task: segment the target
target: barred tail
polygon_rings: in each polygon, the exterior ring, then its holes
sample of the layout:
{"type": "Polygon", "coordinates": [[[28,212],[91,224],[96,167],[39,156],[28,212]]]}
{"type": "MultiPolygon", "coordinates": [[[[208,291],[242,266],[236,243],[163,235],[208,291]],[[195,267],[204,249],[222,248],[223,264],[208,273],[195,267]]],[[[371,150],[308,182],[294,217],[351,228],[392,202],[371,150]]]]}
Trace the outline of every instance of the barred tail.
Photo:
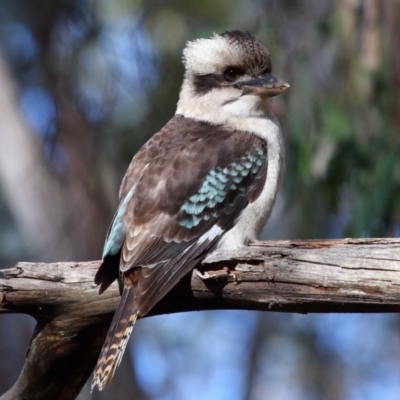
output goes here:
{"type": "Polygon", "coordinates": [[[134,292],[133,288],[124,288],[120,302],[115,313],[100,354],[94,373],[91,389],[92,392],[97,384],[99,391],[103,390],[106,385],[111,382],[116,369],[120,363],[128,341],[138,315],[138,311],[133,308],[134,292]]]}

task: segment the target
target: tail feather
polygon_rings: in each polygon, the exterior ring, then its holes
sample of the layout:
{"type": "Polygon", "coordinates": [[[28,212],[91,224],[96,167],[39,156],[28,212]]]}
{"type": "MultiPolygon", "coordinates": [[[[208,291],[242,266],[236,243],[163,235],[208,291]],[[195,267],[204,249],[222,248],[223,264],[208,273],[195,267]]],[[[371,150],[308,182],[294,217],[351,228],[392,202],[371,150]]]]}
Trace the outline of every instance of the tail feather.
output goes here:
{"type": "Polygon", "coordinates": [[[111,381],[116,369],[120,363],[130,336],[138,315],[138,310],[134,309],[133,305],[134,299],[134,290],[131,288],[125,288],[122,294],[121,300],[115,313],[109,330],[101,351],[94,373],[91,389],[92,392],[96,384],[100,392],[111,381]]]}

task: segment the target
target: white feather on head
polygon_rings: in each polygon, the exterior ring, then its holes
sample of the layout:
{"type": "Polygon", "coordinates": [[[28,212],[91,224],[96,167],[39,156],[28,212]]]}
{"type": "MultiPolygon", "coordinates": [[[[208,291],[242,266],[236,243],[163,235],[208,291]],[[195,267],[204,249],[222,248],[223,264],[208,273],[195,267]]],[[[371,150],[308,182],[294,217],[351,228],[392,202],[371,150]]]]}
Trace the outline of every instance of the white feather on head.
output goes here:
{"type": "Polygon", "coordinates": [[[236,65],[241,63],[243,59],[243,52],[241,47],[238,42],[233,42],[227,38],[218,34],[214,34],[210,39],[198,39],[188,42],[183,52],[183,61],[186,68],[186,71],[197,74],[209,74],[217,72],[222,72],[229,65],[236,65]]]}

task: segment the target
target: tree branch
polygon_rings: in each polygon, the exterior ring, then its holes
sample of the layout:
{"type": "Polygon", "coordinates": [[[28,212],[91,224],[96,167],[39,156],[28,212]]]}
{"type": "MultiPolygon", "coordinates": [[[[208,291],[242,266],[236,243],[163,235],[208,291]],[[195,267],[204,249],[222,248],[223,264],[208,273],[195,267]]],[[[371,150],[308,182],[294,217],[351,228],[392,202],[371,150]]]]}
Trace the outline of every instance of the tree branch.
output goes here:
{"type": "MultiPolygon", "coordinates": [[[[345,240],[287,241],[262,242],[239,251],[227,253],[214,253],[203,262],[202,269],[210,274],[219,274],[221,278],[202,280],[195,271],[186,277],[152,310],[151,315],[196,310],[227,309],[243,309],[305,313],[312,312],[398,312],[400,308],[400,239],[343,239],[345,240]]],[[[24,367],[16,384],[0,400],[37,399],[74,399],[92,372],[114,311],[119,300],[119,293],[116,283],[100,297],[93,280],[100,261],[80,263],[68,262],[48,264],[19,263],[13,268],[2,271],[4,278],[0,280],[0,313],[27,313],[38,321],[24,367]]]]}

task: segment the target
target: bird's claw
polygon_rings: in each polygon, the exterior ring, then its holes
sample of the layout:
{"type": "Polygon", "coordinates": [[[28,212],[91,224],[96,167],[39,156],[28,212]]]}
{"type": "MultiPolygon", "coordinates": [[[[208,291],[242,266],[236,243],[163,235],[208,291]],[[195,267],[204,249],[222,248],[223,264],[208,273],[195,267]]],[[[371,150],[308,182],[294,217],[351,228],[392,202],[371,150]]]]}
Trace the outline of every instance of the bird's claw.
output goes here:
{"type": "Polygon", "coordinates": [[[221,272],[210,274],[206,271],[202,272],[200,270],[196,269],[195,270],[196,274],[203,280],[213,279],[217,279],[231,277],[235,280],[236,280],[236,275],[232,273],[230,273],[230,271],[226,266],[223,270],[223,272],[221,272]]]}
{"type": "Polygon", "coordinates": [[[255,240],[253,241],[251,241],[250,244],[251,246],[260,247],[264,247],[265,245],[265,241],[255,240]]]}

